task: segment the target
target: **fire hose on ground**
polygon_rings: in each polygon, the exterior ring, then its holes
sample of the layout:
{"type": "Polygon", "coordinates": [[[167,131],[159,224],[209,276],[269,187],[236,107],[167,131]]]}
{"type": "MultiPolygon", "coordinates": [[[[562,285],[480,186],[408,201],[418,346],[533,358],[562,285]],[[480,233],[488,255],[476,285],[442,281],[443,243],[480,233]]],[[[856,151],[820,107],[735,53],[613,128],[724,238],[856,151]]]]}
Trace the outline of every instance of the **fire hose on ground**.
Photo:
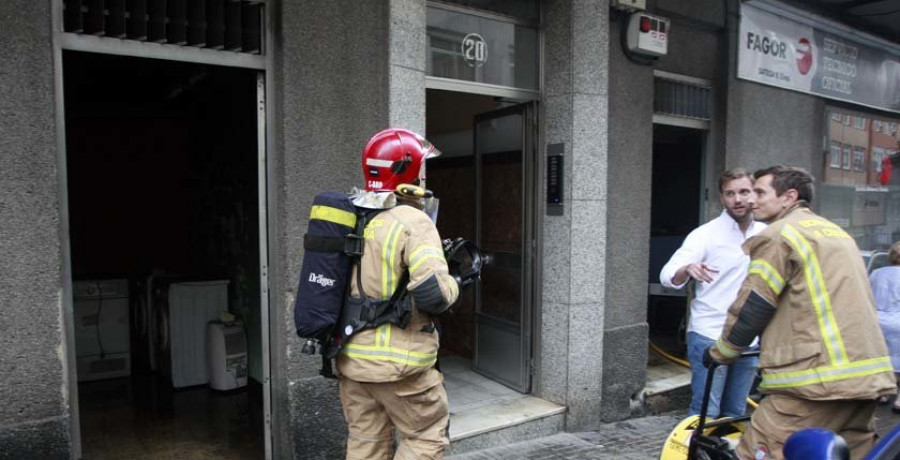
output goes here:
{"type": "MultiPolygon", "coordinates": [[[[690,368],[690,364],[685,360],[675,356],[668,353],[658,346],[652,342],[649,342],[651,348],[659,354],[664,358],[683,367],[690,368]]],[[[754,410],[758,407],[758,403],[747,397],[747,404],[751,406],[754,410]]]]}

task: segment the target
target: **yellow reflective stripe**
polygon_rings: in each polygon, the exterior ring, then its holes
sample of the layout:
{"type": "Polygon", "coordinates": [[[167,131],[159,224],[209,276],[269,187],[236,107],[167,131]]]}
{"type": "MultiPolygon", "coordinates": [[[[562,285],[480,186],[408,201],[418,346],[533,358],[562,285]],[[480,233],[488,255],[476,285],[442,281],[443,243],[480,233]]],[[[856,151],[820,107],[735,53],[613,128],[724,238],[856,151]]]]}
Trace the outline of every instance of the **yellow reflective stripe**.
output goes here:
{"type": "Polygon", "coordinates": [[[345,345],[344,349],[351,349],[359,351],[371,351],[388,350],[395,353],[400,353],[411,356],[415,358],[427,359],[436,357],[438,353],[426,353],[391,347],[379,347],[372,345],[368,345],[353,343],[349,343],[345,345]]]}
{"type": "Polygon", "coordinates": [[[751,262],[749,266],[749,274],[756,274],[762,278],[765,281],[776,296],[780,295],[785,285],[784,279],[781,276],[769,263],[761,259],[756,259],[751,262]]]}
{"type": "Polygon", "coordinates": [[[742,352],[733,348],[728,344],[721,338],[716,342],[716,347],[719,352],[720,353],[727,358],[732,359],[738,357],[742,352]]]}
{"type": "Polygon", "coordinates": [[[411,254],[409,258],[410,267],[409,271],[412,275],[427,259],[433,259],[444,260],[443,250],[437,247],[428,245],[424,245],[415,249],[411,254]]]}
{"type": "Polygon", "coordinates": [[[386,323],[378,327],[375,337],[375,347],[386,347],[389,345],[390,335],[390,323],[386,323]]]}
{"type": "Polygon", "coordinates": [[[383,245],[381,257],[382,265],[382,300],[388,300],[393,292],[389,289],[393,284],[393,266],[389,265],[390,259],[392,236],[396,232],[400,225],[398,221],[394,221],[390,227],[383,245]]]}
{"type": "Polygon", "coordinates": [[[816,254],[812,249],[808,241],[790,225],[786,225],[781,233],[801,256],[804,262],[803,267],[811,299],[815,309],[820,330],[832,365],[838,365],[849,362],[839,329],[835,320],[829,296],[816,254]]]}
{"type": "Polygon", "coordinates": [[[443,255],[437,254],[426,253],[421,256],[417,262],[412,265],[409,269],[410,273],[414,273],[424,262],[430,259],[441,260],[443,261],[443,255]]]}
{"type": "MultiPolygon", "coordinates": [[[[393,276],[393,267],[398,266],[396,258],[399,252],[398,243],[397,245],[403,226],[399,224],[397,230],[394,235],[391,242],[390,257],[390,267],[391,273],[393,276]]],[[[390,287],[390,294],[392,294],[396,289],[399,282],[399,278],[392,276],[392,282],[391,280],[390,287]]],[[[387,298],[391,297],[389,295],[387,298]]]]}
{"type": "Polygon", "coordinates": [[[310,219],[322,220],[353,228],[356,224],[356,217],[355,213],[323,205],[315,205],[311,207],[310,215],[310,219]]]}
{"type": "Polygon", "coordinates": [[[776,373],[763,372],[760,388],[784,388],[805,386],[872,375],[884,372],[894,372],[888,356],[870,359],[833,366],[824,366],[803,371],[776,373]]]}
{"type": "Polygon", "coordinates": [[[459,293],[458,292],[459,287],[455,280],[453,280],[448,282],[450,288],[451,294],[453,297],[458,298],[459,293]]]}
{"type": "Polygon", "coordinates": [[[422,245],[417,248],[413,250],[409,257],[410,263],[413,263],[419,254],[425,251],[431,252],[433,251],[439,254],[443,254],[443,250],[439,247],[428,245],[422,245]]]}
{"type": "Polygon", "coordinates": [[[370,346],[355,344],[346,344],[341,353],[351,357],[368,360],[384,361],[388,361],[411,366],[420,367],[433,366],[437,358],[437,353],[423,353],[415,352],[398,348],[370,346]]]}

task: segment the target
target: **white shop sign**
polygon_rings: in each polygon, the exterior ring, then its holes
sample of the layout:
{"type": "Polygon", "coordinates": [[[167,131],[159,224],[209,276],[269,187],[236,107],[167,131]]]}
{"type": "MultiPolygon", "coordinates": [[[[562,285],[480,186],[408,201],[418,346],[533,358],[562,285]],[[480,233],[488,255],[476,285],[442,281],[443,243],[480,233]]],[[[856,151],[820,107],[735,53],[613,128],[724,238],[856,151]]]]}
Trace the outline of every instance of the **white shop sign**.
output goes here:
{"type": "Polygon", "coordinates": [[[900,113],[900,56],[869,46],[848,38],[820,30],[779,16],[747,4],[742,4],[738,46],[738,77],[765,84],[900,113]]]}

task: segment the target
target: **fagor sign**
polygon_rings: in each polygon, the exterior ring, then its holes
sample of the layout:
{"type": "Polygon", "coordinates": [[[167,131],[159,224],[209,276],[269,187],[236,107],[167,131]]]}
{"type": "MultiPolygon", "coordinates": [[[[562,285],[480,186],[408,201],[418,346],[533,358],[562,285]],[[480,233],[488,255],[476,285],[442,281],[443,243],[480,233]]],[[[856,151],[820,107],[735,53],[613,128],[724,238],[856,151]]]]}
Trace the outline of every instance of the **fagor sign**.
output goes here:
{"type": "Polygon", "coordinates": [[[752,32],[747,32],[747,48],[755,52],[757,52],[770,55],[777,58],[786,59],[785,52],[787,45],[785,42],[780,41],[764,36],[757,35],[752,32]]]}
{"type": "Polygon", "coordinates": [[[848,37],[841,36],[799,23],[753,5],[742,4],[738,56],[738,77],[769,85],[900,113],[900,46],[895,54],[848,37]]]}

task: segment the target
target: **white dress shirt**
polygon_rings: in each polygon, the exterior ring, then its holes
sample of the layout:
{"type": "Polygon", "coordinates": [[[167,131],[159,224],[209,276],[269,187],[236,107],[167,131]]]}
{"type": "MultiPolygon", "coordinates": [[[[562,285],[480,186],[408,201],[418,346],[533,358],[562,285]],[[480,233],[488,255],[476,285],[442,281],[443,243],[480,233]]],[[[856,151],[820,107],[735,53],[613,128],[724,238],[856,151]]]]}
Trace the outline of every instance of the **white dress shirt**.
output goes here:
{"type": "Polygon", "coordinates": [[[718,217],[692,231],[662,269],[660,275],[662,285],[669,288],[682,289],[687,282],[677,285],[673,284],[672,279],[679,268],[692,263],[703,263],[719,272],[712,274],[713,281],[709,283],[697,281],[695,287],[695,297],[691,305],[691,316],[688,330],[713,340],[718,339],[727,317],[727,311],[736,298],[741,285],[748,272],[749,256],[744,253],[741,247],[744,242],[764,229],[766,225],[759,222],[752,222],[745,234],[733,218],[724,211],[718,217]]]}

